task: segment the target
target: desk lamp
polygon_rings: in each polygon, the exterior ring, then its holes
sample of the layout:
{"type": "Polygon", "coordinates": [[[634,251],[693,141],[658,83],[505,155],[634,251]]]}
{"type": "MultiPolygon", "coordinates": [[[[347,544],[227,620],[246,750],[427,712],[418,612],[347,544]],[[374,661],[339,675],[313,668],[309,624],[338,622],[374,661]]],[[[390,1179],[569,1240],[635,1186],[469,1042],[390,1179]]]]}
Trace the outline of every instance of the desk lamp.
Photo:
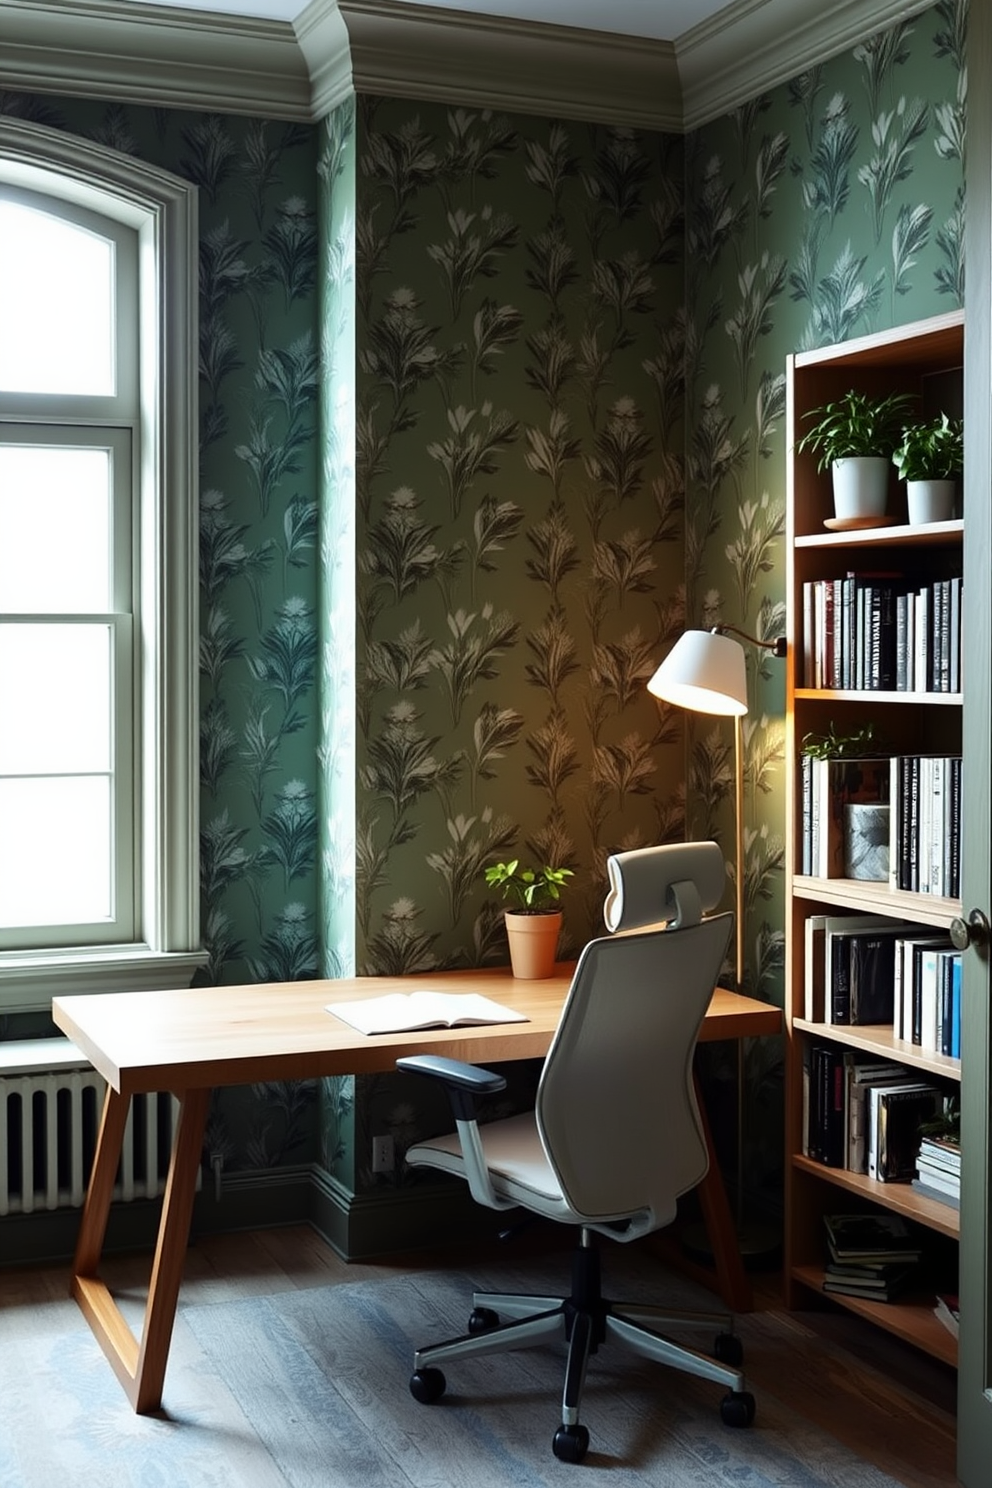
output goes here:
{"type": "MultiPolygon", "coordinates": [[[[735,744],[735,991],[744,992],[745,901],[744,806],[744,784],[742,718],[748,711],[746,666],[744,648],[728,631],[759,648],[769,650],[775,657],[784,658],[787,653],[787,640],[762,641],[726,623],[709,630],[686,630],[646,685],[654,696],[694,712],[734,717],[735,744]]],[[[746,1234],[743,1217],[744,1122],[743,1117],[744,1064],[743,1041],[738,1041],[737,1225],[741,1254],[757,1255],[774,1247],[746,1234]]]]}

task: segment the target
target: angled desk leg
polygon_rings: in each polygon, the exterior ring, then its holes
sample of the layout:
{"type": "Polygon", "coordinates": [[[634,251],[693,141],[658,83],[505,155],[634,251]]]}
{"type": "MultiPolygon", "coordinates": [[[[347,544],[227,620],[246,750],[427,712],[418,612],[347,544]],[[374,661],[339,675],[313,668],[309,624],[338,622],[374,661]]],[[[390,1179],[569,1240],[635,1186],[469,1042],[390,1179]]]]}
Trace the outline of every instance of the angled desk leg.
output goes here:
{"type": "Polygon", "coordinates": [[[108,1087],[95,1158],[78,1237],[71,1290],[137,1414],[152,1413],[160,1404],[188,1237],[210,1094],[209,1089],[187,1091],[183,1094],[164,1197],[140,1343],[136,1339],[105,1284],[97,1275],[120,1157],[130,1099],[108,1087]]]}
{"type": "Polygon", "coordinates": [[[698,1077],[694,1077],[696,1097],[709,1159],[709,1167],[706,1175],[696,1189],[712,1253],[721,1295],[726,1305],[734,1312],[743,1313],[753,1310],[753,1291],[745,1269],[738,1242],[736,1225],[731,1211],[716,1154],[698,1077]]]}

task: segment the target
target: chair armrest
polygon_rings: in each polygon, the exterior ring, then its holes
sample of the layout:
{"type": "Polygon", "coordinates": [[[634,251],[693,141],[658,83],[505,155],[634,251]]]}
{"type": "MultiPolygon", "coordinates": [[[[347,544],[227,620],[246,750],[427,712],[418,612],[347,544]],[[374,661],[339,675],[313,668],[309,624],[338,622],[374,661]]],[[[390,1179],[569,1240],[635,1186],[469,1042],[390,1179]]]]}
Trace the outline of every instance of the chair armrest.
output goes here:
{"type": "Polygon", "coordinates": [[[425,1054],[403,1057],[396,1061],[396,1069],[408,1073],[418,1073],[441,1081],[447,1091],[456,1121],[471,1121],[475,1119],[475,1096],[498,1093],[506,1088],[506,1080],[503,1076],[469,1063],[440,1056],[425,1054]]]}
{"type": "Polygon", "coordinates": [[[496,1210],[515,1208],[516,1204],[498,1196],[494,1191],[488,1169],[476,1114],[476,1097],[505,1090],[507,1081],[503,1076],[469,1063],[440,1056],[425,1054],[400,1058],[396,1062],[397,1069],[406,1073],[419,1073],[440,1081],[444,1086],[451,1105],[464,1164],[464,1174],[473,1198],[479,1203],[496,1210]]]}

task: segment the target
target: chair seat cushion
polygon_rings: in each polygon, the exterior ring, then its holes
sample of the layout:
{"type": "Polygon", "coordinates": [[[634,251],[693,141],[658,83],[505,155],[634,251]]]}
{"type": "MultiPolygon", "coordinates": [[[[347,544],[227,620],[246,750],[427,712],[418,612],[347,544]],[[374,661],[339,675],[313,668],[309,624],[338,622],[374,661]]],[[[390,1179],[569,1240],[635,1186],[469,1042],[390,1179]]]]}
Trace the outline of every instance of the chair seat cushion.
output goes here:
{"type": "MultiPolygon", "coordinates": [[[[528,1112],[479,1126],[479,1132],[494,1191],[502,1197],[553,1218],[576,1222],[576,1218],[566,1202],[559,1183],[543,1149],[533,1112],[528,1112]]],[[[461,1177],[465,1177],[465,1166],[457,1133],[452,1133],[418,1143],[406,1152],[406,1161],[413,1166],[429,1166],[461,1177]]]]}

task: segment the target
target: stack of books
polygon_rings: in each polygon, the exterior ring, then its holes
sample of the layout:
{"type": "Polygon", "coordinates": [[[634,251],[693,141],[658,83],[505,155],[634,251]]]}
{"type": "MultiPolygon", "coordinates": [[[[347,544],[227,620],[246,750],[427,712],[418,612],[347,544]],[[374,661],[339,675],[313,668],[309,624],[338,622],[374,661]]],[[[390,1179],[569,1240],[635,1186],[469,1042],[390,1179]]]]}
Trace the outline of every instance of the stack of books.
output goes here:
{"type": "Polygon", "coordinates": [[[960,1208],[961,1146],[945,1138],[923,1136],[921,1141],[916,1163],[917,1176],[912,1180],[912,1187],[917,1191],[956,1208],[960,1208]]]}
{"type": "Polygon", "coordinates": [[[922,1252],[904,1220],[896,1214],[881,1211],[872,1213],[824,1215],[829,1257],[822,1286],[825,1292],[887,1302],[901,1294],[911,1283],[918,1270],[922,1252]]]}

